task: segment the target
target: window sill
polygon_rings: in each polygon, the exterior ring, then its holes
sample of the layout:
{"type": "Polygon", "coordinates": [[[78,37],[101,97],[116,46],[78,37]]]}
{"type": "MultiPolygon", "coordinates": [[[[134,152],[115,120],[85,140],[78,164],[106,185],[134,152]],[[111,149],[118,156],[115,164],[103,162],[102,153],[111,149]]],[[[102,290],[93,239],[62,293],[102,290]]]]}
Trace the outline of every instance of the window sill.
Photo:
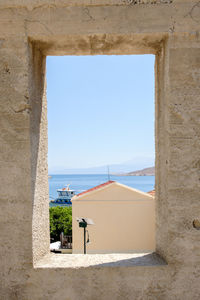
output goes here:
{"type": "Polygon", "coordinates": [[[81,254],[56,254],[50,253],[42,258],[42,259],[35,264],[34,268],[38,269],[45,268],[66,268],[73,269],[95,267],[99,268],[104,267],[123,267],[146,266],[167,266],[166,262],[156,253],[149,253],[119,254],[89,254],[85,255],[81,254]]]}

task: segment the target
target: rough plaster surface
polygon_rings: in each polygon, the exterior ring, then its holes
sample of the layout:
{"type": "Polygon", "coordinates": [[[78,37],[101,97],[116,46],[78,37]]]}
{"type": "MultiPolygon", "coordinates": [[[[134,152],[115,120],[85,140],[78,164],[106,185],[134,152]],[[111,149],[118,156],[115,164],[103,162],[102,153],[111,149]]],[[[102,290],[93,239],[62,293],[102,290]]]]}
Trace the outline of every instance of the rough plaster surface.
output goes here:
{"type": "Polygon", "coordinates": [[[200,300],[200,231],[192,227],[193,220],[200,219],[200,129],[200,39],[199,35],[200,13],[200,2],[175,0],[170,4],[163,3],[135,5],[129,1],[97,1],[37,0],[33,1],[17,0],[0,0],[0,81],[1,171],[0,202],[0,258],[0,298],[4,300],[42,300],[46,299],[75,300],[89,299],[192,300],[200,300]],[[103,265],[101,256],[96,258],[102,266],[94,263],[94,258],[72,257],[65,263],[70,255],[56,257],[56,262],[49,254],[47,154],[47,146],[45,80],[45,55],[84,54],[136,54],[138,53],[153,53],[157,56],[155,69],[156,81],[156,240],[156,252],[166,261],[167,265],[160,263],[152,267],[152,263],[139,259],[137,265],[133,265],[133,258],[128,257],[126,264],[112,264],[120,258],[107,257],[105,262],[112,265],[103,265]],[[79,265],[86,263],[85,267],[68,267],[79,265]]]}
{"type": "Polygon", "coordinates": [[[109,267],[120,267],[143,266],[157,266],[161,267],[166,265],[165,261],[155,253],[150,253],[130,254],[126,253],[126,254],[113,253],[111,254],[93,254],[89,255],[79,254],[72,254],[68,255],[64,254],[59,255],[57,254],[48,254],[36,263],[36,268],[72,268],[70,269],[79,268],[102,267],[106,266],[109,267]]]}

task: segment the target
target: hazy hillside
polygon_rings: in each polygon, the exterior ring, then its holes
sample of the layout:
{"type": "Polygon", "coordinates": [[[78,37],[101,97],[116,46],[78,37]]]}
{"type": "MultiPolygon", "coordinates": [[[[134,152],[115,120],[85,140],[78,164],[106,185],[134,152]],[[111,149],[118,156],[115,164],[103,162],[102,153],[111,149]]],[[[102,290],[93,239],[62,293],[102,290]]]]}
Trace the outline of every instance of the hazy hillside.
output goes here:
{"type": "Polygon", "coordinates": [[[120,176],[155,176],[155,167],[148,167],[150,168],[145,168],[141,170],[134,171],[126,173],[121,173],[119,174],[120,173],[116,174],[118,173],[113,173],[113,175],[120,176]]]}
{"type": "Polygon", "coordinates": [[[155,174],[155,167],[151,167],[149,168],[144,168],[146,169],[139,170],[132,172],[127,173],[124,175],[133,176],[154,176],[155,174]]]}
{"type": "Polygon", "coordinates": [[[140,169],[147,167],[145,166],[150,166],[154,164],[154,157],[148,157],[140,156],[142,157],[137,156],[130,160],[119,164],[111,164],[98,166],[94,167],[86,168],[67,168],[64,166],[53,167],[49,167],[49,174],[107,174],[108,170],[108,165],[109,165],[109,168],[110,174],[123,175],[125,175],[130,172],[132,173],[132,170],[142,170],[140,169]]]}

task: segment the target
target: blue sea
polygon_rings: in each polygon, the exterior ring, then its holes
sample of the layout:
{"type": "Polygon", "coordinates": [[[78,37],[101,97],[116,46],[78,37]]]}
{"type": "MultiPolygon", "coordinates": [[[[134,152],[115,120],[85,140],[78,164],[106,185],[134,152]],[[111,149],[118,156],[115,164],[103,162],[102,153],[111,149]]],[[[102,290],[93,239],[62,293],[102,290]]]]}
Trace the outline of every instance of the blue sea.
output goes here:
{"type": "MultiPolygon", "coordinates": [[[[49,194],[50,200],[57,198],[57,189],[62,188],[68,184],[70,184],[70,189],[74,189],[76,194],[77,194],[91,188],[108,181],[108,175],[101,174],[83,175],[74,174],[72,175],[54,175],[50,174],[51,178],[49,178],[49,194]]],[[[155,176],[118,176],[110,175],[110,180],[113,180],[131,187],[135,188],[144,192],[147,192],[154,189],[155,180],[155,176]]]]}

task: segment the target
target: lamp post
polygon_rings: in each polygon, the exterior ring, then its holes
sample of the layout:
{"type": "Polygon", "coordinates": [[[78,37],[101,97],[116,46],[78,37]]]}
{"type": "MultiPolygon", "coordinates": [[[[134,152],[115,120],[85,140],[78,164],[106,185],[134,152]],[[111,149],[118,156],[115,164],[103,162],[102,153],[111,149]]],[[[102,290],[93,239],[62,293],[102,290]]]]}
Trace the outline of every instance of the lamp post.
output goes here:
{"type": "Polygon", "coordinates": [[[86,231],[87,225],[94,225],[94,223],[91,219],[85,218],[77,218],[78,224],[79,222],[79,227],[84,229],[84,254],[86,254],[86,231]]]}
{"type": "Polygon", "coordinates": [[[79,222],[79,227],[83,228],[84,230],[84,254],[86,254],[86,233],[87,221],[86,223],[84,219],[81,219],[84,221],[79,222]]]}

